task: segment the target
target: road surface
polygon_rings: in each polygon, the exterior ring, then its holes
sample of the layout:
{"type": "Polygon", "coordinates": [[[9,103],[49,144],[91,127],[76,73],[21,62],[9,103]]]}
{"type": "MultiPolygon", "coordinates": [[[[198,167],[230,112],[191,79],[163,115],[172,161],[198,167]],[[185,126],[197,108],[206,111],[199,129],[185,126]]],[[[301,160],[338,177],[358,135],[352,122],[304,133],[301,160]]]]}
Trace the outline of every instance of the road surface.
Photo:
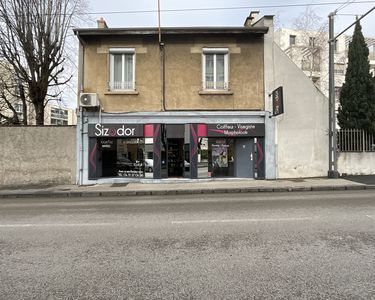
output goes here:
{"type": "Polygon", "coordinates": [[[0,199],[0,299],[232,299],[375,299],[375,192],[368,191],[230,194],[123,198],[29,199],[0,199]]]}

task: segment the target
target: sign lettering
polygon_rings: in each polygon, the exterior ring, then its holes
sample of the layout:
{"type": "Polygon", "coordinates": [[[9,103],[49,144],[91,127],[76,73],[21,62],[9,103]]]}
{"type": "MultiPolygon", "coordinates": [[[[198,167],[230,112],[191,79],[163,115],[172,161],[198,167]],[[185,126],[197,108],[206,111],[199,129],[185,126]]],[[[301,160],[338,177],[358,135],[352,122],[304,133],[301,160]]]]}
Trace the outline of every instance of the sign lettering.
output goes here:
{"type": "Polygon", "coordinates": [[[88,133],[90,137],[143,137],[143,125],[135,124],[102,124],[98,123],[94,125],[89,123],[88,129],[88,133]]]}
{"type": "Polygon", "coordinates": [[[264,124],[256,124],[258,123],[250,124],[236,123],[238,124],[219,123],[221,124],[208,124],[207,128],[208,132],[207,133],[208,137],[220,137],[224,136],[233,137],[253,137],[264,136],[265,130],[264,124]]]}

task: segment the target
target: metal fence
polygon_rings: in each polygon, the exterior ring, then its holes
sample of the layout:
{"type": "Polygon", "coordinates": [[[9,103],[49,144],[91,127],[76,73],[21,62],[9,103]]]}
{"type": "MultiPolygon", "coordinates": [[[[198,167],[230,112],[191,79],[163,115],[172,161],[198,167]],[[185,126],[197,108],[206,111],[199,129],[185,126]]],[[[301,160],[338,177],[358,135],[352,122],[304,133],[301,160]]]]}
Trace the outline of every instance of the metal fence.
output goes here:
{"type": "Polygon", "coordinates": [[[337,133],[337,147],[340,152],[375,152],[375,134],[368,133],[363,130],[355,129],[340,129],[337,133]]]}

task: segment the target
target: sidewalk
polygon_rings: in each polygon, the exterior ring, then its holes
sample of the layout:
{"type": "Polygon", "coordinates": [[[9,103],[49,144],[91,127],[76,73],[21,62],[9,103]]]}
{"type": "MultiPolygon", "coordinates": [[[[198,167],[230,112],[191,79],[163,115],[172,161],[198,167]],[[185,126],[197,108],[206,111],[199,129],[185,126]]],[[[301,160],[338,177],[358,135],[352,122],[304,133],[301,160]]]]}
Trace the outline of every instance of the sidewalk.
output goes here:
{"type": "Polygon", "coordinates": [[[13,189],[0,189],[0,198],[57,197],[94,197],[133,196],[156,195],[194,194],[225,193],[244,193],[267,192],[290,192],[313,191],[348,190],[363,190],[368,189],[375,190],[375,184],[358,182],[341,178],[337,179],[319,178],[304,178],[302,179],[276,180],[231,180],[191,181],[182,179],[171,181],[166,181],[162,180],[158,183],[143,183],[105,184],[89,186],[63,185],[48,187],[40,187],[13,189]]]}

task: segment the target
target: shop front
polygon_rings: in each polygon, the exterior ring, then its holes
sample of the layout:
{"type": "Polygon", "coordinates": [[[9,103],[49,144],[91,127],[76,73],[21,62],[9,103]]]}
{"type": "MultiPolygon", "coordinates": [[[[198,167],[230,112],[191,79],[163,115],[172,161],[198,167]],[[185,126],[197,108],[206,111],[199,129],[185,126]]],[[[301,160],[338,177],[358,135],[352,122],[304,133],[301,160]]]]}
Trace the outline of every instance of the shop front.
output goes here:
{"type": "Polygon", "coordinates": [[[88,125],[88,180],[98,180],[108,178],[141,179],[186,178],[194,179],[205,178],[264,178],[265,172],[264,154],[265,130],[264,123],[208,123],[170,124],[161,123],[147,124],[108,124],[97,123],[88,125]]]}

